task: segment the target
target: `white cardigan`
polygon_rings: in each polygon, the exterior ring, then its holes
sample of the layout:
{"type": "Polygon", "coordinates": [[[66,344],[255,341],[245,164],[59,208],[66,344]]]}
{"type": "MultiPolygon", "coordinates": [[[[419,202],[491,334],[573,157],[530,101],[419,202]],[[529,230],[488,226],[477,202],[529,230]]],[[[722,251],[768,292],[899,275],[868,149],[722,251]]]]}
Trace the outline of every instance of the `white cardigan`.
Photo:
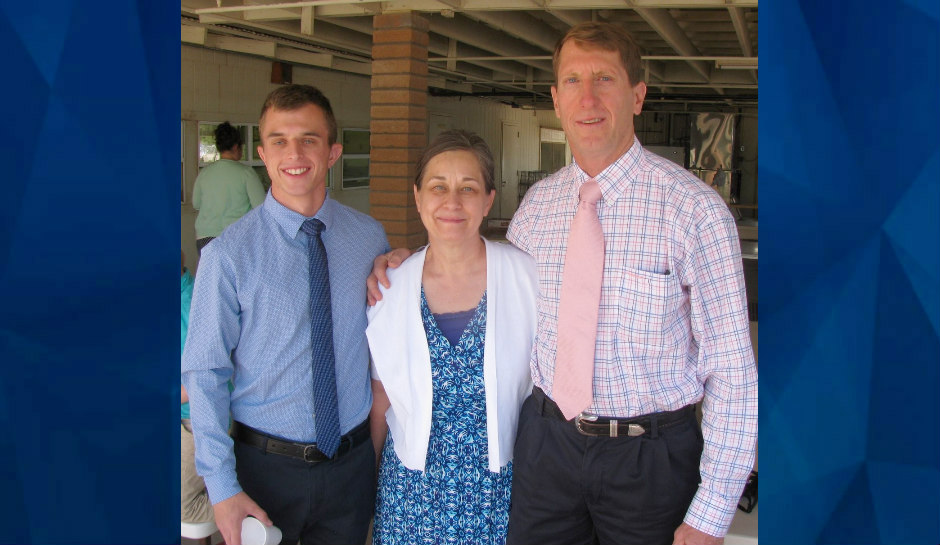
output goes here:
{"type": "MultiPolygon", "coordinates": [[[[489,469],[495,473],[511,461],[521,405],[532,390],[530,359],[536,324],[537,275],[535,262],[530,256],[513,246],[484,240],[487,259],[487,296],[483,370],[486,406],[489,469]]],[[[424,471],[432,421],[432,384],[430,355],[420,309],[421,280],[426,253],[425,247],[405,261],[399,268],[387,270],[392,288],[382,289],[383,299],[368,311],[369,325],[366,331],[373,361],[373,378],[381,381],[390,401],[390,407],[386,415],[396,454],[408,469],[424,471]]]]}

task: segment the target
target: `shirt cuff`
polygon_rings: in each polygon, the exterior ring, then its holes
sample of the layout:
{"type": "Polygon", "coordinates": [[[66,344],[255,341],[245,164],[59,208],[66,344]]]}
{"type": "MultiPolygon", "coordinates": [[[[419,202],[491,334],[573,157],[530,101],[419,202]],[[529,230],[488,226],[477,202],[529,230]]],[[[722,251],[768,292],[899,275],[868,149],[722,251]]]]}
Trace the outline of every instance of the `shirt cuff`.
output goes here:
{"type": "Polygon", "coordinates": [[[685,523],[700,531],[715,537],[722,538],[726,535],[737,509],[739,498],[729,499],[715,492],[700,487],[692,501],[684,519],[685,523]]]}
{"type": "Polygon", "coordinates": [[[214,505],[235,495],[242,491],[241,487],[238,483],[236,472],[232,469],[227,471],[221,471],[204,477],[204,479],[211,503],[214,505]]]}

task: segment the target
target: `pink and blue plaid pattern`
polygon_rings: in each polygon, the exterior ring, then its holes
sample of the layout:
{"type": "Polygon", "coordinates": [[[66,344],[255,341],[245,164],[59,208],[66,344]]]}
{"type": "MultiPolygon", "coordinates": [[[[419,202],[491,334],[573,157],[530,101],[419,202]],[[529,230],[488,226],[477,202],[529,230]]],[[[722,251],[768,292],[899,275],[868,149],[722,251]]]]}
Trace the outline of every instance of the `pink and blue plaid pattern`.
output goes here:
{"type": "MultiPolygon", "coordinates": [[[[603,196],[597,207],[606,247],[595,357],[593,402],[588,411],[602,416],[625,417],[676,409],[704,398],[702,483],[686,517],[686,523],[715,536],[724,536],[754,460],[757,431],[757,372],[750,340],[741,255],[735,222],[720,196],[688,171],[647,151],[636,140],[628,152],[597,176],[603,196]]],[[[557,335],[557,313],[568,230],[577,208],[579,187],[589,177],[574,163],[532,186],[510,224],[508,240],[536,258],[539,274],[538,329],[531,365],[535,384],[551,396],[557,335]]]]}

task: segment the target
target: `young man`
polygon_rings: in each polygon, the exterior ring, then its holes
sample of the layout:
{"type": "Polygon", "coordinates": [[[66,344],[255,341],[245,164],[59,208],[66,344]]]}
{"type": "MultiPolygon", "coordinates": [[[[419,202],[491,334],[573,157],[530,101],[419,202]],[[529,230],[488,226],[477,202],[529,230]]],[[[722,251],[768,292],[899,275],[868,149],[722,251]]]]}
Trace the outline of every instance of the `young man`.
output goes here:
{"type": "Polygon", "coordinates": [[[374,506],[375,458],[367,418],[372,404],[365,316],[365,281],[375,256],[389,247],[380,223],[327,197],[325,176],[342,152],[330,103],[315,87],[291,84],[271,92],[262,109],[260,127],[262,142],[258,149],[273,184],[263,204],[230,227],[204,251],[196,280],[188,340],[183,359],[183,381],[189,394],[198,472],[205,480],[218,525],[227,544],[240,545],[241,522],[248,514],[282,529],[284,543],[363,544],[374,506]],[[235,442],[226,434],[231,412],[235,442]],[[234,388],[230,395],[225,382],[233,378],[234,388]]]}
{"type": "MultiPolygon", "coordinates": [[[[509,545],[538,544],[712,545],[722,542],[755,457],[757,426],[757,373],[750,342],[740,248],[735,223],[721,197],[690,173],[643,149],[634,134],[633,117],[641,112],[647,86],[642,82],[639,50],[631,36],[615,24],[585,23],[573,27],[555,48],[556,85],[551,88],[554,102],[575,162],[529,189],[508,230],[508,240],[534,257],[539,270],[538,328],[531,363],[535,390],[522,408],[514,455],[514,475],[508,541],[509,545]],[[556,372],[570,362],[558,352],[572,344],[560,322],[565,317],[563,278],[572,226],[583,184],[599,188],[595,219],[601,228],[599,298],[594,304],[595,322],[591,325],[586,400],[573,410],[559,408],[563,390],[571,390],[569,378],[555,382],[556,372]],[[702,429],[695,418],[693,405],[704,398],[702,429]]],[[[377,276],[389,258],[376,258],[377,276]]],[[[378,293],[370,287],[370,301],[378,293]]]]}

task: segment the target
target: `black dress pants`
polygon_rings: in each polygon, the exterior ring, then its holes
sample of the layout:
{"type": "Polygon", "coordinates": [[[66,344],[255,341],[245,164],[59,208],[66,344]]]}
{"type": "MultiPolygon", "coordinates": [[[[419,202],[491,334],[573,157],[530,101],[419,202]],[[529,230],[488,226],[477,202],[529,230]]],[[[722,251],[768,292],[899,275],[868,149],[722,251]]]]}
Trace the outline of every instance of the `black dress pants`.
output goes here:
{"type": "Polygon", "coordinates": [[[236,470],[239,482],[243,489],[269,516],[273,522],[283,532],[282,543],[293,545],[299,541],[303,545],[361,545],[365,543],[374,508],[376,491],[375,454],[372,441],[367,439],[347,453],[333,460],[313,463],[281,455],[267,453],[256,447],[235,441],[236,470]]]}
{"type": "Polygon", "coordinates": [[[533,394],[523,404],[514,452],[512,500],[509,521],[507,545],[587,545],[597,543],[604,545],[671,545],[675,531],[681,523],[700,482],[699,466],[703,444],[700,427],[691,410],[686,421],[636,437],[588,437],[578,432],[573,422],[542,414],[541,403],[533,394]]]}

